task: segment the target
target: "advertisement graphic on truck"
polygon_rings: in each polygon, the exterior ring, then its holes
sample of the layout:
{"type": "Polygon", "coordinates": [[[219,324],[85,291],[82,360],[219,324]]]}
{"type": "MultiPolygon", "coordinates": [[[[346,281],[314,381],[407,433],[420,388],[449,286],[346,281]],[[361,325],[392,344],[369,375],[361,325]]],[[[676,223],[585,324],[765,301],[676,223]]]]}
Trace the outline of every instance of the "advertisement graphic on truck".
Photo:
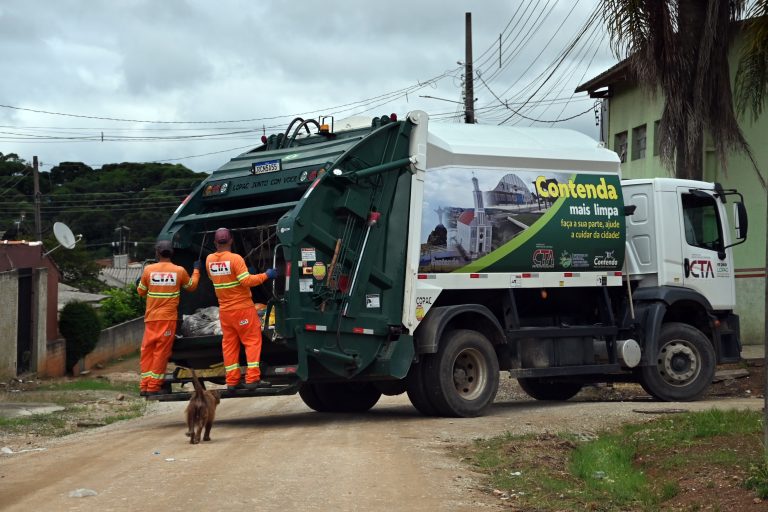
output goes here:
{"type": "Polygon", "coordinates": [[[422,247],[419,272],[467,272],[494,271],[515,272],[536,269],[570,268],[588,270],[597,268],[619,270],[623,263],[623,237],[624,225],[623,204],[618,176],[599,176],[587,173],[559,173],[525,169],[505,170],[450,168],[429,170],[430,178],[425,185],[422,218],[422,247]]]}

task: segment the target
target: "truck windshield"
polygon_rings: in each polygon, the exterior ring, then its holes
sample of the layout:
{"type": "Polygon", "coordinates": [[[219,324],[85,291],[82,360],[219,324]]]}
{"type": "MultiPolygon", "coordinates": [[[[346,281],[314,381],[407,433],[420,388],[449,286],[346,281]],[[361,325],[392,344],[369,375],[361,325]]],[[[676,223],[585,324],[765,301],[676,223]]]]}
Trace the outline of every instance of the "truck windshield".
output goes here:
{"type": "Polygon", "coordinates": [[[717,251],[722,250],[723,246],[722,237],[722,230],[715,199],[711,197],[702,197],[691,194],[682,194],[682,202],[686,241],[689,245],[717,251]]]}

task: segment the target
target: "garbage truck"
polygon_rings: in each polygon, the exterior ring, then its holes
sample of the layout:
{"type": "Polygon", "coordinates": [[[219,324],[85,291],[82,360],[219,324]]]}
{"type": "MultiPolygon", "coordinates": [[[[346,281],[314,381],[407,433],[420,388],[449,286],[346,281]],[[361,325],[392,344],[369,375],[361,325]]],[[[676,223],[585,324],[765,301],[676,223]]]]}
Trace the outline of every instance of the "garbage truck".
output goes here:
{"type": "MultiPolygon", "coordinates": [[[[570,130],[436,123],[420,110],[399,121],[395,115],[335,122],[334,118],[295,119],[285,131],[262,137],[262,144],[228,161],[200,184],[174,212],[158,237],[174,241],[176,262],[188,267],[214,250],[212,232],[227,226],[235,238],[234,250],[243,256],[253,273],[276,267],[278,278],[252,289],[254,304],[263,313],[261,371],[272,386],[251,390],[222,390],[222,398],[298,394],[311,409],[324,412],[361,412],[371,409],[382,396],[406,393],[416,410],[431,416],[468,417],[482,415],[494,400],[502,370],[517,381],[526,393],[537,400],[568,400],[589,383],[635,382],[659,401],[686,401],[700,398],[711,384],[716,365],[740,360],[739,318],[735,313],[733,246],[746,240],[747,218],[742,195],[715,183],[667,178],[622,180],[619,157],[586,135],[570,130]]],[[[171,359],[177,368],[167,375],[161,400],[183,400],[190,367],[207,382],[223,384],[221,336],[218,332],[183,333],[175,339],[171,359]]],[[[213,288],[204,271],[197,293],[183,295],[180,308],[185,320],[217,305],[213,288]]]]}

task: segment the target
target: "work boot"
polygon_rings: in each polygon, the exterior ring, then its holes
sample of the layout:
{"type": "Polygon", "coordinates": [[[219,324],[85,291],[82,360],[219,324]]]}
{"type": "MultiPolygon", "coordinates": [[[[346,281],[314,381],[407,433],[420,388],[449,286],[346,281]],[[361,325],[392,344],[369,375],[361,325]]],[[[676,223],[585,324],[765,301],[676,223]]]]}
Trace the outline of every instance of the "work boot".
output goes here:
{"type": "Polygon", "coordinates": [[[235,385],[227,385],[227,390],[230,391],[234,391],[238,390],[245,389],[244,385],[241,383],[239,383],[235,385]]]}
{"type": "Polygon", "coordinates": [[[144,396],[146,397],[157,396],[162,394],[162,392],[160,391],[146,391],[144,396]]]}
{"type": "Polygon", "coordinates": [[[146,397],[148,392],[147,390],[140,390],[139,396],[144,397],[146,397]]]}
{"type": "Polygon", "coordinates": [[[248,383],[245,383],[244,388],[247,389],[252,390],[256,389],[261,388],[271,387],[271,383],[267,381],[261,380],[252,382],[248,383]]]}

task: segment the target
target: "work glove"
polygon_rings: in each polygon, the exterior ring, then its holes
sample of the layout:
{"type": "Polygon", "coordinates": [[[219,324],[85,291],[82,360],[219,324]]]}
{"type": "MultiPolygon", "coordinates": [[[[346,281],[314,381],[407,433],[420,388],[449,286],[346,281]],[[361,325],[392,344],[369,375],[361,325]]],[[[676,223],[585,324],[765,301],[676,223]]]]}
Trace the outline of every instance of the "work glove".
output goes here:
{"type": "Polygon", "coordinates": [[[267,274],[268,279],[273,279],[277,277],[277,270],[273,268],[272,268],[265,270],[266,276],[267,274]]]}
{"type": "Polygon", "coordinates": [[[193,269],[196,270],[200,270],[201,266],[201,261],[199,260],[195,260],[193,264],[193,269]]]}

